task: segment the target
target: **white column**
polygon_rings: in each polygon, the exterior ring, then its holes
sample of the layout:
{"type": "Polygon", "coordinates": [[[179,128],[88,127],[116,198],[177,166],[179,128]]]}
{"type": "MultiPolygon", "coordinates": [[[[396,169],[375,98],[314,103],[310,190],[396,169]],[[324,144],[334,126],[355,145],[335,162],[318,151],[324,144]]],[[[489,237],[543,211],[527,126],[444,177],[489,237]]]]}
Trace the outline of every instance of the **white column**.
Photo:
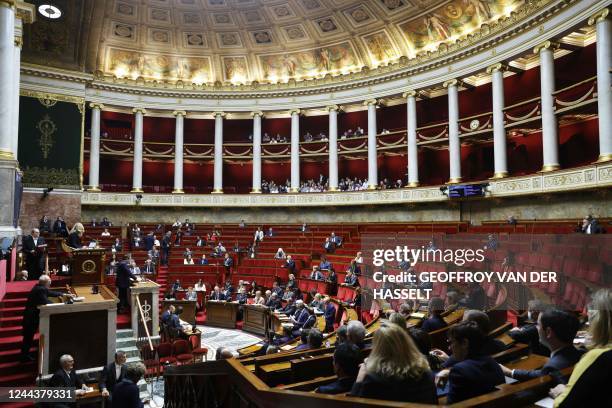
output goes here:
{"type": "Polygon", "coordinates": [[[376,108],[378,101],[375,99],[365,100],[364,104],[367,105],[368,121],[368,189],[376,189],[378,182],[377,155],[377,131],[376,108]]]}
{"type": "Polygon", "coordinates": [[[214,172],[213,193],[219,194],[223,193],[223,185],[222,181],[223,177],[223,118],[226,114],[222,112],[214,112],[215,122],[214,147],[214,172]]]}
{"type": "Polygon", "coordinates": [[[15,54],[14,50],[15,44],[14,32],[15,26],[15,14],[14,1],[0,1],[0,159],[16,160],[16,155],[14,150],[13,131],[14,79],[15,61],[15,54]]]}
{"type": "Polygon", "coordinates": [[[146,112],[144,108],[134,108],[133,112],[135,115],[135,121],[133,157],[133,184],[131,192],[138,193],[143,192],[142,185],[143,148],[143,117],[146,112]]]}
{"type": "Polygon", "coordinates": [[[612,85],[610,70],[612,66],[612,24],[609,18],[609,9],[608,7],[589,19],[589,25],[596,24],[597,76],[598,111],[599,133],[599,155],[598,162],[603,162],[612,160],[612,93],[611,89],[612,85]]]}
{"type": "Polygon", "coordinates": [[[492,78],[492,104],[494,151],[494,179],[503,178],[508,176],[507,158],[507,147],[506,134],[504,122],[504,107],[505,109],[503,74],[505,67],[500,63],[487,67],[487,73],[491,74],[492,78]]]}
{"type": "Polygon", "coordinates": [[[540,55],[541,99],[542,145],[543,143],[543,164],[542,171],[546,172],[555,170],[559,168],[558,151],[558,143],[557,120],[554,109],[554,98],[553,94],[555,90],[554,59],[553,52],[557,45],[551,41],[547,41],[535,47],[534,53],[540,55]]]}
{"type": "Polygon", "coordinates": [[[448,92],[448,128],[449,150],[449,162],[450,174],[449,183],[458,183],[462,181],[461,168],[461,148],[459,136],[459,116],[458,89],[459,81],[455,79],[445,82],[443,86],[447,88],[448,92]]]}
{"type": "Polygon", "coordinates": [[[416,93],[413,89],[404,93],[403,97],[407,98],[407,149],[408,171],[408,187],[416,187],[419,185],[418,164],[417,127],[416,102],[416,93]]]}
{"type": "Polygon", "coordinates": [[[262,162],[261,164],[262,156],[261,157],[262,150],[261,141],[262,137],[261,130],[263,112],[257,111],[252,113],[253,119],[253,148],[252,189],[252,193],[261,193],[261,178],[262,162]]]}
{"type": "Polygon", "coordinates": [[[183,188],[183,158],[184,154],[183,150],[184,140],[184,119],[186,115],[186,111],[174,111],[173,114],[176,118],[175,129],[175,147],[174,170],[174,183],[173,194],[180,194],[184,193],[183,188]]]}
{"type": "Polygon", "coordinates": [[[338,130],[338,115],[339,107],[336,105],[332,105],[327,107],[329,114],[329,145],[328,149],[329,153],[329,191],[338,191],[338,148],[337,144],[338,130]]]}
{"type": "Polygon", "coordinates": [[[93,103],[89,106],[92,107],[90,137],[89,184],[89,191],[100,191],[99,184],[99,174],[100,152],[100,133],[101,113],[101,109],[103,109],[103,104],[93,103]]]}
{"type": "MultiPolygon", "coordinates": [[[[12,129],[13,151],[16,159],[18,156],[18,144],[19,122],[19,113],[20,91],[20,65],[21,57],[22,37],[15,37],[13,75],[13,94],[12,115],[12,129]]],[[[16,23],[20,23],[19,19],[16,23]]]]}
{"type": "Polygon", "coordinates": [[[300,109],[294,109],[290,111],[291,117],[291,192],[298,192],[300,185],[300,173],[299,150],[300,135],[299,126],[299,121],[300,109]]]}

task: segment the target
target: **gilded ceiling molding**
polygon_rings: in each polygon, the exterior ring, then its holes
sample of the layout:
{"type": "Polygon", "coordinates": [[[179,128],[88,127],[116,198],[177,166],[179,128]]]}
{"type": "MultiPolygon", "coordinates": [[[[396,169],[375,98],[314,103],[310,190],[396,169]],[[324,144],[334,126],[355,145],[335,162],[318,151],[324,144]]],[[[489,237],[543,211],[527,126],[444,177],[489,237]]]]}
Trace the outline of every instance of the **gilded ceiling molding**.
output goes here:
{"type": "Polygon", "coordinates": [[[29,97],[36,98],[44,100],[48,100],[64,102],[79,104],[85,103],[85,98],[45,92],[33,91],[21,88],[20,91],[20,96],[24,96],[29,97]]]}

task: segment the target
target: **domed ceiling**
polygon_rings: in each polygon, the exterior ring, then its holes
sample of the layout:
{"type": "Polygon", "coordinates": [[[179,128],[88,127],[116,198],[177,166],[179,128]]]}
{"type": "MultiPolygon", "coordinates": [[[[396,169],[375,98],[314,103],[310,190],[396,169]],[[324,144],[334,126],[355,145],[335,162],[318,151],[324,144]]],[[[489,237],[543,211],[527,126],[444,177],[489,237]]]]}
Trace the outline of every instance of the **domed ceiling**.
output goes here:
{"type": "Polygon", "coordinates": [[[98,0],[94,1],[63,0],[45,2],[57,5],[64,13],[60,19],[51,21],[41,18],[25,34],[24,61],[64,67],[78,66],[81,70],[134,79],[177,81],[200,84],[217,82],[237,84],[256,82],[272,83],[321,77],[327,74],[340,75],[395,62],[401,57],[414,58],[419,52],[435,50],[440,43],[456,41],[485,24],[506,16],[523,4],[524,0],[98,0]]]}

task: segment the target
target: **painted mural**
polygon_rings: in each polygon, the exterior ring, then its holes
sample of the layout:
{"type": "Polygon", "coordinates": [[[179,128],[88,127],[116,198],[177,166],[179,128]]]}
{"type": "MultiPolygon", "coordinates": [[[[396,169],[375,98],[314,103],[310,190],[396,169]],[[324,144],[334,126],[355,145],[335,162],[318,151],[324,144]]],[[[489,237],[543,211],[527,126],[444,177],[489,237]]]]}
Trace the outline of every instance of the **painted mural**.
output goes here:
{"type": "Polygon", "coordinates": [[[373,64],[374,64],[395,59],[399,56],[387,33],[383,31],[366,36],[364,36],[363,39],[370,54],[370,58],[373,64]]]}
{"type": "Polygon", "coordinates": [[[264,78],[269,80],[309,76],[317,75],[322,73],[338,71],[359,65],[359,62],[353,48],[350,43],[346,42],[330,46],[297,52],[271,55],[259,56],[264,78]]]}
{"type": "Polygon", "coordinates": [[[433,50],[440,42],[452,41],[461,37],[478,28],[483,24],[496,19],[500,16],[508,13],[525,2],[522,0],[452,0],[443,6],[428,13],[423,18],[409,21],[399,25],[407,40],[407,45],[413,55],[420,50],[433,50]]]}
{"type": "Polygon", "coordinates": [[[245,82],[249,77],[248,73],[247,62],[246,57],[242,56],[238,56],[236,57],[223,57],[224,80],[228,81],[237,82],[245,82]]]}
{"type": "Polygon", "coordinates": [[[211,78],[211,65],[209,57],[179,57],[171,55],[161,54],[147,54],[110,48],[107,69],[119,77],[128,77],[141,76],[148,79],[159,79],[161,78],[175,80],[192,80],[195,78],[200,78],[204,80],[211,78]]]}

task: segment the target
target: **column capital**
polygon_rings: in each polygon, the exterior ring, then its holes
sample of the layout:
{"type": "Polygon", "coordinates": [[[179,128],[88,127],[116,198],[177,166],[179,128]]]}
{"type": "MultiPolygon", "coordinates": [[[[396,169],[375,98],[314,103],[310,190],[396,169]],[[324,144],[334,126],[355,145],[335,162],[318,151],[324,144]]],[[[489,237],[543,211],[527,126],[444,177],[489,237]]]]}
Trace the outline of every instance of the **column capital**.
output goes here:
{"type": "Polygon", "coordinates": [[[292,117],[294,114],[301,115],[302,112],[301,111],[299,108],[294,108],[296,109],[291,109],[289,112],[292,117]]]}
{"type": "Polygon", "coordinates": [[[23,45],[23,40],[22,36],[15,36],[14,42],[15,46],[20,48],[21,50],[23,45]]]}
{"type": "Polygon", "coordinates": [[[413,98],[417,96],[417,92],[414,90],[409,90],[402,93],[402,95],[403,98],[413,97],[413,98]]]}
{"type": "Polygon", "coordinates": [[[252,112],[251,113],[251,117],[253,117],[258,116],[262,118],[264,117],[264,113],[261,111],[254,111],[252,112]]]}
{"type": "Polygon", "coordinates": [[[486,72],[487,74],[491,74],[498,71],[504,72],[509,69],[507,65],[500,62],[487,67],[486,72]]]}
{"type": "Polygon", "coordinates": [[[185,117],[187,114],[187,112],[182,110],[176,110],[172,112],[173,117],[174,116],[181,116],[185,117]]]}
{"type": "Polygon", "coordinates": [[[454,86],[459,87],[462,83],[461,81],[455,78],[456,79],[451,79],[444,82],[443,85],[444,88],[449,88],[447,87],[454,86]]]}
{"type": "Polygon", "coordinates": [[[92,103],[94,102],[90,103],[90,108],[94,109],[98,109],[100,110],[104,109],[104,105],[100,103],[92,103]]]}
{"type": "Polygon", "coordinates": [[[16,4],[16,0],[0,0],[0,7],[15,8],[16,4]]]}
{"type": "Polygon", "coordinates": [[[534,54],[538,54],[543,50],[547,50],[549,49],[554,52],[555,50],[559,48],[559,44],[551,40],[548,40],[534,47],[534,51],[533,49],[534,54]]]}
{"type": "Polygon", "coordinates": [[[589,18],[588,23],[588,25],[593,25],[607,19],[609,15],[609,8],[604,8],[589,18]]]}
{"type": "Polygon", "coordinates": [[[375,105],[375,106],[378,105],[379,101],[377,99],[373,98],[372,98],[364,101],[363,104],[364,106],[375,105]]]}
{"type": "Polygon", "coordinates": [[[214,118],[221,117],[223,118],[224,117],[227,115],[225,112],[221,111],[216,111],[212,113],[214,118]]]}
{"type": "Polygon", "coordinates": [[[134,114],[141,113],[143,115],[147,114],[146,113],[146,109],[144,108],[133,108],[132,111],[134,114]]]}
{"type": "Polygon", "coordinates": [[[29,24],[33,23],[36,19],[36,5],[28,3],[24,1],[15,1],[16,13],[16,19],[20,19],[23,24],[29,24]]]}
{"type": "Polygon", "coordinates": [[[341,107],[337,105],[333,104],[335,105],[330,105],[326,107],[326,111],[329,112],[334,111],[338,112],[341,111],[341,107]]]}

